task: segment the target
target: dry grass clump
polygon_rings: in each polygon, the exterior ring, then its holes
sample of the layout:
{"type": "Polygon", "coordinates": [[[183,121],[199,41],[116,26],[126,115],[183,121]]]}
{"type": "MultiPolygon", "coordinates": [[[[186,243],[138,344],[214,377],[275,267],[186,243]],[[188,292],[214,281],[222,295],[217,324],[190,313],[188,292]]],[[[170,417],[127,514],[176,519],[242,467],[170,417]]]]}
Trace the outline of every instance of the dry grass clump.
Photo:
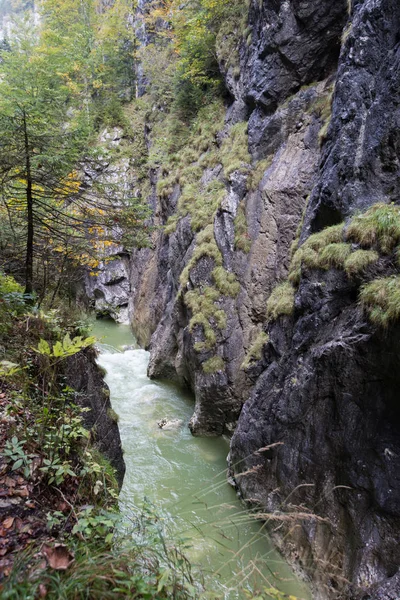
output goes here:
{"type": "Polygon", "coordinates": [[[320,268],[320,261],[318,253],[313,249],[308,247],[304,243],[295,253],[292,259],[289,270],[288,280],[295,286],[299,284],[301,276],[301,270],[303,263],[309,268],[320,268]]]}
{"type": "Polygon", "coordinates": [[[251,191],[256,190],[260,184],[265,173],[272,163],[273,154],[265,159],[259,161],[252,170],[249,175],[247,183],[248,189],[251,191]]]}
{"type": "Polygon", "coordinates": [[[224,139],[220,149],[219,156],[220,161],[223,165],[225,178],[229,178],[232,173],[236,171],[240,171],[244,173],[248,173],[250,169],[251,156],[248,151],[248,147],[247,122],[241,122],[234,125],[230,130],[228,137],[224,139]]]}
{"type": "Polygon", "coordinates": [[[367,312],[370,319],[375,324],[385,328],[392,322],[400,319],[400,276],[396,275],[391,277],[375,279],[362,287],[360,293],[360,302],[367,312]]]}
{"type": "Polygon", "coordinates": [[[347,240],[359,244],[363,247],[369,247],[376,246],[378,250],[385,254],[389,254],[400,241],[400,207],[396,205],[392,204],[377,203],[364,213],[353,218],[347,228],[345,234],[347,240]]]}
{"type": "Polygon", "coordinates": [[[267,320],[275,320],[280,316],[286,315],[289,316],[293,314],[294,308],[294,303],[295,289],[290,282],[286,281],[278,285],[272,292],[267,302],[267,320]]]}

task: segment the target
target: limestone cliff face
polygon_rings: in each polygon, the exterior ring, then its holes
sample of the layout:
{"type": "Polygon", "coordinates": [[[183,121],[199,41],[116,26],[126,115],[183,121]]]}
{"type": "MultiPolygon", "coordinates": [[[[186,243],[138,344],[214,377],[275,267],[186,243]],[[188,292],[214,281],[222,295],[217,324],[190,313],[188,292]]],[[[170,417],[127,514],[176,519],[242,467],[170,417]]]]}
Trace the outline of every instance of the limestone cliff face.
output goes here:
{"type": "MultiPolygon", "coordinates": [[[[278,520],[284,551],[297,558],[316,583],[315,597],[399,599],[399,481],[398,326],[392,323],[385,331],[373,324],[359,304],[360,285],[397,272],[395,254],[384,253],[359,277],[351,277],[333,261],[319,269],[313,248],[314,265],[299,262],[292,315],[273,317],[267,313],[267,302],[277,283],[287,278],[292,253],[315,233],[345,221],[344,233],[351,217],[378,203],[399,203],[399,83],[400,5],[394,0],[285,0],[253,0],[250,5],[246,35],[237,40],[238,64],[233,66],[220,52],[219,60],[229,97],[224,121],[208,148],[193,148],[189,168],[199,170],[198,196],[212,187],[222,193],[210,220],[207,211],[196,224],[196,193],[188,202],[182,177],[174,177],[166,186],[160,169],[149,172],[155,225],[167,225],[154,235],[154,248],[132,252],[130,265],[131,323],[140,343],[151,349],[149,377],[172,378],[194,390],[195,407],[190,426],[195,435],[232,433],[231,468],[242,496],[278,520]],[[246,122],[245,152],[236,167],[228,167],[224,158],[234,143],[246,122]],[[219,159],[207,158],[217,146],[219,159]]],[[[364,247],[344,240],[336,245],[347,254],[364,247]]],[[[145,127],[146,142],[151,149],[153,131],[151,121],[145,127]]]]}

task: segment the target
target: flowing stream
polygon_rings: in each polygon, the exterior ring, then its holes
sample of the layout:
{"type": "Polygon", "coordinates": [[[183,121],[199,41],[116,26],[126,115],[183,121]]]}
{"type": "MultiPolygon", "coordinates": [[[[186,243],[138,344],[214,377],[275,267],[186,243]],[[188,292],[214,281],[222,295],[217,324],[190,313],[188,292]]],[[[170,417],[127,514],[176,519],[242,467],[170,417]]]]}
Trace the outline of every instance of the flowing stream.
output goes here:
{"type": "Polygon", "coordinates": [[[110,388],[112,406],[118,416],[126,466],[126,473],[120,497],[121,512],[128,514],[133,506],[142,506],[146,497],[160,514],[169,515],[168,521],[173,524],[173,533],[179,538],[189,539],[189,547],[186,552],[191,562],[200,566],[211,589],[221,588],[224,600],[242,599],[246,597],[243,589],[275,587],[285,593],[307,600],[311,597],[306,586],[298,580],[264,533],[261,524],[255,521],[238,500],[234,491],[226,482],[226,457],[229,450],[228,442],[220,438],[193,438],[187,426],[194,407],[193,398],[170,383],[149,381],[146,374],[149,353],[137,347],[129,327],[103,320],[95,322],[93,332],[99,340],[100,354],[97,362],[107,370],[106,380],[110,388]],[[178,420],[182,423],[168,430],[159,428],[158,423],[162,418],[178,420]],[[131,347],[127,350],[122,348],[125,344],[131,347]]]}

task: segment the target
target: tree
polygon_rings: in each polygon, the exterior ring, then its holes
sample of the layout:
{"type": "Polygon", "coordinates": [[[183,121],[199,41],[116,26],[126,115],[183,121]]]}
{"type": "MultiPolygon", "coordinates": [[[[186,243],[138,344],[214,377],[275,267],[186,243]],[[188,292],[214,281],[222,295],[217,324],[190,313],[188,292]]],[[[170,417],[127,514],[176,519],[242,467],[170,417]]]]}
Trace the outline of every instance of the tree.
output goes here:
{"type": "Polygon", "coordinates": [[[3,202],[14,219],[25,230],[26,240],[25,279],[25,292],[30,295],[33,290],[33,258],[35,229],[50,233],[57,223],[65,225],[63,217],[65,204],[77,194],[77,182],[69,175],[77,165],[86,144],[85,140],[89,132],[87,123],[80,112],[71,113],[70,90],[63,75],[63,57],[53,51],[46,52],[37,43],[32,34],[25,30],[20,32],[12,39],[10,51],[1,52],[0,78],[0,183],[3,202]]]}
{"type": "MultiPolygon", "coordinates": [[[[65,22],[55,23],[50,20],[50,25],[38,34],[29,23],[15,31],[10,47],[0,53],[0,189],[3,212],[8,221],[8,233],[17,247],[23,239],[25,246],[25,292],[30,295],[34,289],[34,256],[40,254],[58,261],[64,270],[66,262],[76,256],[76,262],[82,264],[85,256],[94,255],[97,246],[111,244],[116,232],[116,223],[129,222],[130,227],[140,229],[145,214],[139,202],[130,197],[126,190],[119,190],[109,183],[101,185],[95,178],[106,166],[93,147],[94,133],[90,108],[92,80],[88,66],[93,44],[89,25],[80,30],[79,44],[75,44],[75,54],[72,50],[73,37],[65,22]]],[[[82,27],[77,18],[69,22],[73,32],[82,27]]]]}

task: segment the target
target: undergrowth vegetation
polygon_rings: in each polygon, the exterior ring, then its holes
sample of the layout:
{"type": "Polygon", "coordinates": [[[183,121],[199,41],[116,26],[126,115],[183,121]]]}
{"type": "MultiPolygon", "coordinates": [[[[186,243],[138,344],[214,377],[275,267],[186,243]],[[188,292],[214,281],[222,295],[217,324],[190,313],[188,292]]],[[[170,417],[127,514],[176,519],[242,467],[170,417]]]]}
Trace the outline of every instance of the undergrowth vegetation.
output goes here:
{"type": "MultiPolygon", "coordinates": [[[[77,353],[88,352],[94,361],[93,351],[89,349],[95,339],[82,334],[82,323],[64,319],[55,311],[45,313],[26,301],[20,285],[11,277],[0,273],[0,309],[1,313],[0,348],[0,483],[2,487],[1,554],[0,565],[3,577],[0,583],[0,594],[3,599],[16,600],[43,597],[51,599],[113,598],[194,598],[197,594],[188,563],[177,544],[167,539],[157,517],[150,511],[139,513],[131,532],[122,531],[117,503],[118,486],[114,470],[97,448],[95,426],[89,431],[85,426],[85,412],[91,409],[84,408],[75,391],[68,386],[65,376],[65,361],[77,353]]],[[[109,416],[115,421],[117,415],[109,408],[109,416]]]]}

